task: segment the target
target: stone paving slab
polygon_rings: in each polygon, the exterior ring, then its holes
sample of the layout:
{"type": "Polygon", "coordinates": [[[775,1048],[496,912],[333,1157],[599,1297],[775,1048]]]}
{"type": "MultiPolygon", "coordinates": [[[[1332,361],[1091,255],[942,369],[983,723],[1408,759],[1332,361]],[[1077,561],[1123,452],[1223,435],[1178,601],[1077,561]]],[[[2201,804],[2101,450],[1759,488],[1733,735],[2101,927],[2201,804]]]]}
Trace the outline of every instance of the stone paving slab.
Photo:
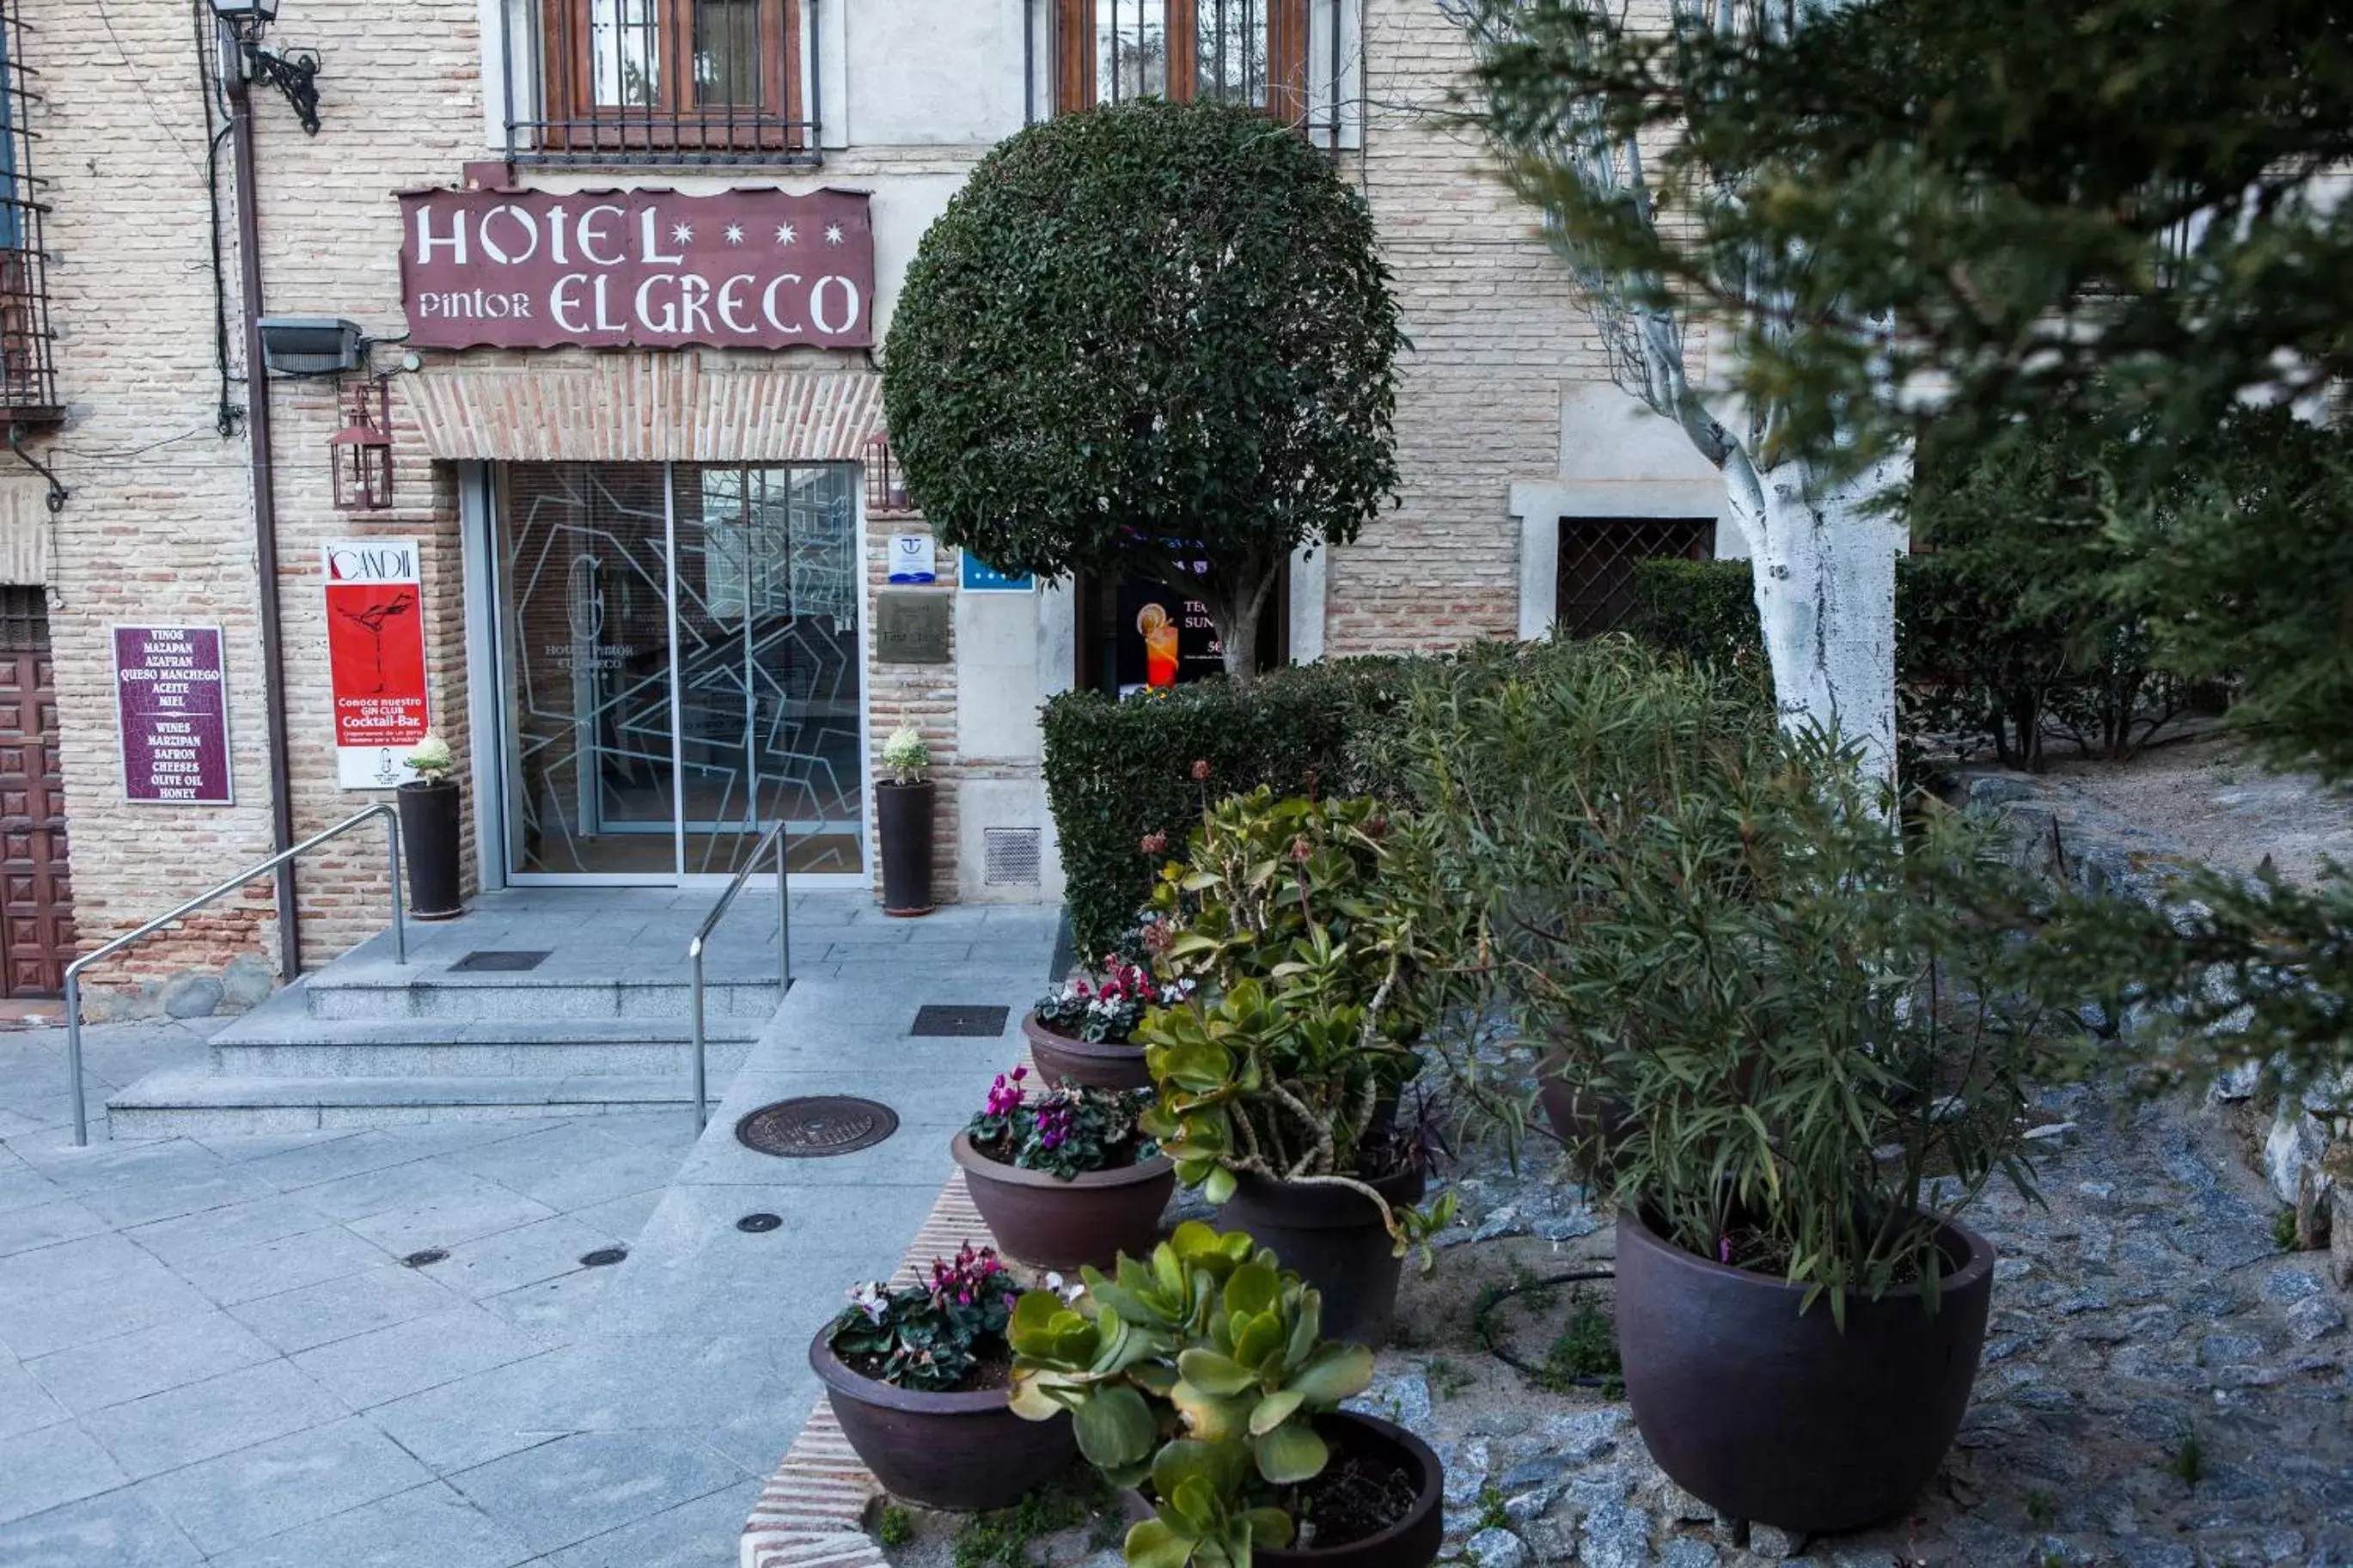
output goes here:
{"type": "MultiPolygon", "coordinates": [[[[718,1568],[815,1394],[805,1344],[851,1279],[889,1269],[947,1173],[944,1139],[1019,1047],[1016,1031],[992,1040],[909,1041],[906,1029],[918,1002],[1001,1002],[1018,1015],[1045,978],[1056,918],[1051,910],[945,910],[927,922],[884,921],[850,896],[797,899],[795,936],[806,952],[892,952],[872,974],[843,982],[813,958],[699,1143],[690,1112],[670,1107],[577,1119],[540,1107],[511,1121],[197,1136],[71,1148],[57,1031],[0,1035],[0,1563],[9,1568],[288,1568],[291,1563],[447,1568],[718,1568]],[[902,1109],[902,1131],[871,1160],[776,1162],[734,1145],[733,1120],[772,1093],[815,1086],[876,1095],[902,1109]],[[755,1206],[787,1216],[779,1232],[746,1236],[733,1222],[755,1206]],[[591,1246],[628,1247],[617,1268],[584,1268],[591,1246]],[[399,1258],[426,1247],[448,1256],[417,1268],[399,1258]]],[[[150,1072],[200,1067],[214,1020],[91,1028],[92,1101],[150,1072]]],[[[650,897],[646,925],[700,917],[707,893],[650,897]]],[[[499,935],[510,946],[548,945],[517,917],[499,935]]],[[[648,976],[684,970],[665,953],[647,960],[648,976]]]]}

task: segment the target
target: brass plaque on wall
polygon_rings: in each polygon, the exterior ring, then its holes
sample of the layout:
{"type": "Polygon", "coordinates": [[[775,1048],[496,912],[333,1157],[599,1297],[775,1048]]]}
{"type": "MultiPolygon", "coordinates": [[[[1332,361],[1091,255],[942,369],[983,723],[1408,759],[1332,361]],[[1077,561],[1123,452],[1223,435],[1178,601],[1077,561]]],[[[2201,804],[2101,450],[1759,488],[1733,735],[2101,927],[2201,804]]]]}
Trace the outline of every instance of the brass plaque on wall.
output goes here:
{"type": "Polygon", "coordinates": [[[877,661],[883,663],[945,664],[950,660],[950,596],[934,592],[884,590],[877,595],[877,661]]]}

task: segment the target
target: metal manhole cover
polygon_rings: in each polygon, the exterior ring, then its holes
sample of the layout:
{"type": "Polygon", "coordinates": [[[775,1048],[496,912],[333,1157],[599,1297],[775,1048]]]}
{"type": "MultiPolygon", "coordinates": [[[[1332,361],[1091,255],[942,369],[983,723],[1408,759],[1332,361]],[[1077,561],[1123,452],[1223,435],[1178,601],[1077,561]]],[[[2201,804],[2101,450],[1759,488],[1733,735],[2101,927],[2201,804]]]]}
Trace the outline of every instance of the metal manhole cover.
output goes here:
{"type": "Polygon", "coordinates": [[[785,1100],[752,1111],[736,1123],[736,1137],[744,1145],[757,1152],[787,1158],[815,1158],[843,1154],[876,1145],[894,1133],[900,1121],[894,1110],[878,1102],[851,1097],[822,1096],[785,1100]]]}
{"type": "Polygon", "coordinates": [[[480,973],[518,973],[534,970],[552,954],[550,951],[477,950],[470,952],[450,965],[451,972],[480,973]]]}
{"type": "Polygon", "coordinates": [[[583,1267],[593,1268],[610,1267],[624,1261],[628,1256],[628,1248],[621,1247],[613,1247],[593,1250],[584,1255],[578,1260],[583,1267]]]}
{"type": "Polygon", "coordinates": [[[994,1037],[1004,1033],[1011,1009],[1001,1005],[928,1005],[919,1007],[910,1036],[920,1037],[994,1037]]]}
{"type": "Polygon", "coordinates": [[[755,1212],[744,1215],[736,1222],[736,1229],[748,1234],[762,1234],[775,1231],[782,1226],[781,1216],[772,1213],[755,1212]]]}

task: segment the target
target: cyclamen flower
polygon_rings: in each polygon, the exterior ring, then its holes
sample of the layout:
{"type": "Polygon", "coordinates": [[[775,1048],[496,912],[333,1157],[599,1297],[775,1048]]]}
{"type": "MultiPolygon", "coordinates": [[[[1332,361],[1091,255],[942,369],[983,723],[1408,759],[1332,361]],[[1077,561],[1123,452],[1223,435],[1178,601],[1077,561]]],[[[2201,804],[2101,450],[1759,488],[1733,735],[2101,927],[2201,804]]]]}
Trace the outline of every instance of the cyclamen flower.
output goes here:
{"type": "Polygon", "coordinates": [[[852,1288],[847,1294],[849,1302],[864,1314],[871,1324],[879,1325],[882,1321],[886,1310],[884,1290],[880,1282],[870,1281],[852,1288]]]}

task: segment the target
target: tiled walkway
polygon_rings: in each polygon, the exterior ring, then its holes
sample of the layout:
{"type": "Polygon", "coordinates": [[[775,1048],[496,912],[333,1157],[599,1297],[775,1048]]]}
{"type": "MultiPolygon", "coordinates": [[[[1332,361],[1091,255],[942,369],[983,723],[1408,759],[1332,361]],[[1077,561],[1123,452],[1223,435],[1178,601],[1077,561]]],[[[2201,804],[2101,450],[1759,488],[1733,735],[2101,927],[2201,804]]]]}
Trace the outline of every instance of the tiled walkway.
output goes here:
{"type": "MultiPolygon", "coordinates": [[[[968,910],[873,929],[870,940],[818,948],[698,1148],[684,1111],[69,1147],[56,1031],[0,1034],[0,1561],[10,1568],[658,1568],[731,1563],[744,1519],[814,1397],[803,1350],[849,1280],[892,1268],[950,1172],[944,1144],[1014,1040],[913,1040],[905,1033],[918,1002],[1026,1002],[1044,974],[1053,935],[1050,912],[968,910]],[[900,1135],[867,1153],[825,1162],[765,1162],[733,1143],[733,1117],[767,1098],[831,1089],[884,1098],[903,1118],[900,1135]],[[753,1210],[781,1215],[776,1231],[746,1235],[733,1222],[753,1210]],[[583,1268],[582,1256],[621,1243],[630,1255],[617,1267],[583,1268]],[[418,1268],[400,1260],[427,1247],[448,1256],[418,1268]]],[[[90,1065],[105,1085],[201,1057],[201,1034],[185,1026],[120,1026],[91,1031],[90,1065]]]]}

